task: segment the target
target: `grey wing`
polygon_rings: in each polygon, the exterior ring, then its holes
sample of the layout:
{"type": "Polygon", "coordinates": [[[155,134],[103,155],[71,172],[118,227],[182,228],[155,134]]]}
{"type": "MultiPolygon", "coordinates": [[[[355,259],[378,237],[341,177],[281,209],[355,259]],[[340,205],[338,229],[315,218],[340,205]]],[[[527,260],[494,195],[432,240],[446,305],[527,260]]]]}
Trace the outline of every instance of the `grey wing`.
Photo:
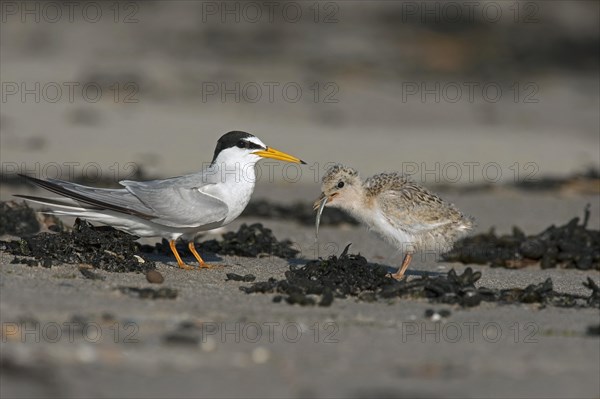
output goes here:
{"type": "Polygon", "coordinates": [[[42,180],[26,176],[22,176],[29,179],[38,185],[58,194],[71,198],[91,209],[105,209],[132,215],[171,227],[183,228],[188,227],[197,227],[221,221],[225,218],[228,212],[228,208],[226,204],[218,199],[199,191],[194,180],[186,177],[144,182],[125,181],[121,182],[125,189],[114,189],[96,188],[54,179],[42,180]]]}
{"type": "Polygon", "coordinates": [[[132,195],[146,207],[151,209],[154,218],[150,219],[154,222],[173,227],[198,227],[223,221],[227,216],[229,210],[227,205],[219,199],[201,191],[201,187],[189,183],[185,184],[170,179],[170,180],[150,182],[141,182],[125,181],[121,182],[132,195]]]}

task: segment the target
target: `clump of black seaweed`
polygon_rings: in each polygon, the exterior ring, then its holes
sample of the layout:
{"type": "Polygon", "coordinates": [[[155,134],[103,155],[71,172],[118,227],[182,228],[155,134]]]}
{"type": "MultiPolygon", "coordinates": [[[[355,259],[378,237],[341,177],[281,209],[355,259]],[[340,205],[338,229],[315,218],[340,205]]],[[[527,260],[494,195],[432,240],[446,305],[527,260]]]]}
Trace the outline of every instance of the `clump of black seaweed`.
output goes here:
{"type": "Polygon", "coordinates": [[[165,287],[157,289],[151,288],[143,288],[133,287],[121,286],[117,289],[122,293],[128,295],[135,298],[146,299],[175,299],[178,295],[178,291],[175,289],[165,287]]]}
{"type": "MultiPolygon", "coordinates": [[[[201,253],[212,253],[222,255],[228,255],[246,257],[254,257],[270,255],[287,259],[296,257],[299,252],[290,240],[284,240],[280,241],[276,238],[271,230],[258,223],[248,225],[242,224],[237,232],[228,232],[223,234],[221,242],[215,239],[208,240],[197,244],[197,250],[201,253]]],[[[142,250],[146,252],[167,253],[171,252],[167,241],[163,239],[162,243],[157,243],[154,247],[148,246],[143,246],[142,250]]],[[[177,246],[178,252],[185,256],[192,256],[186,245],[181,244],[177,246]]]]}
{"type": "MultiPolygon", "coordinates": [[[[166,240],[154,246],[136,244],[137,237],[107,226],[95,227],[85,221],[77,219],[71,232],[43,233],[32,236],[24,236],[21,240],[8,242],[0,241],[0,249],[17,256],[28,256],[36,259],[15,258],[15,262],[25,263],[31,266],[41,265],[48,268],[57,263],[90,264],[96,268],[112,272],[146,272],[155,269],[155,263],[146,260],[140,261],[139,252],[172,254],[166,240]]],[[[278,241],[271,230],[258,223],[250,225],[243,224],[237,232],[230,232],[223,234],[223,241],[209,240],[196,245],[200,251],[224,255],[233,255],[247,257],[255,257],[265,255],[271,255],[283,258],[295,258],[299,252],[290,240],[278,241]]],[[[181,244],[178,250],[182,255],[191,255],[186,246],[181,244]]]]}
{"type": "Polygon", "coordinates": [[[0,235],[9,234],[17,236],[21,236],[33,234],[40,230],[40,225],[36,217],[35,211],[24,203],[8,202],[0,202],[0,235]]]}
{"type": "MultiPolygon", "coordinates": [[[[246,216],[259,217],[263,219],[290,220],[294,220],[301,224],[314,227],[316,215],[311,204],[304,202],[297,202],[291,205],[286,205],[274,203],[267,200],[262,199],[249,202],[241,216],[246,216]]],[[[322,214],[320,224],[323,225],[339,225],[343,224],[358,225],[358,221],[346,213],[336,208],[329,208],[322,214]]]]}
{"type": "Polygon", "coordinates": [[[304,267],[298,268],[292,267],[285,274],[285,280],[278,280],[271,278],[267,281],[255,283],[248,287],[239,287],[245,293],[277,293],[273,301],[278,302],[283,299],[290,304],[329,306],[335,298],[353,297],[359,300],[371,302],[381,299],[399,298],[424,298],[436,303],[457,304],[464,307],[478,306],[482,301],[506,303],[532,303],[568,307],[578,306],[587,307],[600,307],[599,292],[598,288],[590,278],[584,285],[593,291],[589,297],[554,292],[551,278],[539,284],[532,284],[523,289],[519,288],[498,290],[474,286],[481,277],[481,273],[468,268],[460,275],[453,270],[449,271],[447,275],[433,278],[426,276],[409,281],[398,281],[389,277],[385,267],[369,265],[366,259],[360,255],[348,254],[349,244],[339,257],[332,256],[325,260],[321,259],[308,262],[304,267]]]}
{"type": "Polygon", "coordinates": [[[563,226],[557,227],[553,225],[536,235],[527,236],[519,229],[515,227],[511,235],[497,236],[493,229],[486,233],[468,237],[457,242],[453,250],[444,255],[444,260],[469,264],[489,264],[494,267],[519,268],[538,263],[544,269],[560,266],[566,268],[576,268],[582,270],[600,269],[600,231],[587,228],[589,213],[589,204],[585,211],[583,223],[579,224],[580,219],[576,217],[563,226]]]}
{"type": "Polygon", "coordinates": [[[226,281],[236,281],[251,282],[255,280],[256,278],[255,276],[251,274],[241,275],[234,273],[226,273],[226,277],[227,277],[226,281]]]}
{"type": "Polygon", "coordinates": [[[95,227],[85,221],[77,219],[71,232],[43,233],[32,236],[24,237],[17,241],[5,242],[0,242],[0,249],[17,256],[28,256],[33,257],[45,266],[50,267],[53,263],[90,264],[96,268],[114,272],[145,272],[155,268],[154,262],[147,261],[141,262],[139,257],[134,256],[138,251],[138,244],[134,241],[138,238],[128,234],[106,226],[95,227]]]}
{"type": "Polygon", "coordinates": [[[573,173],[566,176],[547,176],[537,179],[525,179],[514,182],[513,185],[518,188],[531,191],[554,190],[569,188],[585,192],[594,193],[598,193],[598,185],[600,182],[600,170],[593,167],[588,167],[588,168],[580,172],[573,173]]]}
{"type": "Polygon", "coordinates": [[[223,255],[233,255],[245,257],[256,257],[262,254],[266,254],[276,256],[282,258],[295,258],[299,251],[293,247],[293,243],[289,240],[278,241],[271,230],[258,223],[248,225],[244,224],[235,232],[228,232],[222,235],[223,241],[211,240],[203,242],[198,246],[200,250],[217,253],[223,255]]]}
{"type": "Polygon", "coordinates": [[[17,236],[21,237],[34,234],[40,231],[44,226],[53,231],[64,231],[65,227],[59,219],[53,215],[38,213],[33,209],[28,206],[26,202],[6,201],[8,202],[0,202],[0,236],[6,234],[17,236]]]}

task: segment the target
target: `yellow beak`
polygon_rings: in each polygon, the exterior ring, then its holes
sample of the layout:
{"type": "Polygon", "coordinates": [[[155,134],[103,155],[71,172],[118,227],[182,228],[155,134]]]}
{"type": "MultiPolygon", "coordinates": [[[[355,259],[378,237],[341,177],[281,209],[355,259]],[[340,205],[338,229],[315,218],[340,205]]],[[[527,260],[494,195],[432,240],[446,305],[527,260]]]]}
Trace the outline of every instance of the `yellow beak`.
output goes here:
{"type": "Polygon", "coordinates": [[[272,148],[267,146],[267,150],[262,150],[256,151],[253,153],[264,158],[270,158],[284,161],[294,163],[306,164],[305,162],[293,156],[272,148]]]}

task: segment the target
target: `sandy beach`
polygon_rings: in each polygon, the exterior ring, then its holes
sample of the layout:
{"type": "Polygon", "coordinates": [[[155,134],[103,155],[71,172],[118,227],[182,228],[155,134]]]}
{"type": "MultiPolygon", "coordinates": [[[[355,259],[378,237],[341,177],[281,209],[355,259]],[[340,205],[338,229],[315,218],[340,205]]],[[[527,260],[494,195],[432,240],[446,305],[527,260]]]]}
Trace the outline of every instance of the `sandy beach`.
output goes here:
{"type": "MultiPolygon", "coordinates": [[[[475,235],[495,228],[498,234],[510,233],[514,225],[529,235],[582,216],[590,203],[589,229],[600,230],[599,180],[580,176],[600,169],[600,140],[598,56],[588,54],[598,44],[598,3],[537,1],[536,23],[524,24],[504,2],[496,3],[505,12],[497,25],[480,16],[474,23],[420,23],[410,2],[318,2],[320,15],[303,2],[289,2],[304,11],[298,24],[275,15],[276,22],[251,22],[240,8],[238,24],[219,14],[223,2],[132,2],[116,16],[107,2],[98,21],[90,24],[87,13],[51,23],[38,2],[40,22],[20,13],[24,2],[8,2],[18,8],[3,8],[0,41],[2,100],[0,115],[1,201],[12,200],[14,194],[43,194],[29,185],[14,183],[17,173],[69,180],[84,177],[89,184],[126,179],[141,171],[148,177],[168,177],[193,172],[210,162],[217,139],[228,130],[248,130],[269,145],[306,160],[304,167],[262,160],[253,199],[268,199],[278,204],[311,203],[320,195],[320,178],[332,161],[358,168],[364,178],[385,170],[403,171],[476,219],[475,235]],[[551,177],[566,180],[560,188],[527,190],[527,186],[551,177]],[[326,15],[338,22],[325,23],[326,15]]],[[[236,229],[243,223],[263,222],[280,240],[290,239],[301,252],[296,259],[211,256],[206,260],[228,265],[218,270],[182,271],[171,256],[153,255],[165,283],[151,285],[143,274],[93,271],[103,279],[87,279],[73,263],[38,268],[12,263],[14,256],[0,251],[0,391],[2,398],[159,397],[413,397],[592,398],[600,396],[600,337],[590,329],[600,324],[598,309],[484,302],[471,308],[429,302],[425,299],[394,299],[369,303],[352,298],[335,300],[329,308],[273,303],[274,294],[247,294],[238,289],[251,283],[225,280],[228,273],[256,275],[256,281],[284,278],[286,271],[319,257],[339,255],[346,245],[373,263],[396,269],[402,256],[360,225],[321,226],[319,244],[315,244],[315,228],[292,221],[242,217],[219,231],[207,234],[202,241],[236,229]],[[123,292],[120,287],[176,289],[175,299],[141,299],[123,292]]],[[[522,288],[551,278],[555,292],[589,296],[583,283],[588,277],[600,285],[599,271],[531,266],[520,269],[495,268],[417,257],[407,273],[410,279],[472,268],[483,273],[477,285],[497,289],[522,288]]]]}

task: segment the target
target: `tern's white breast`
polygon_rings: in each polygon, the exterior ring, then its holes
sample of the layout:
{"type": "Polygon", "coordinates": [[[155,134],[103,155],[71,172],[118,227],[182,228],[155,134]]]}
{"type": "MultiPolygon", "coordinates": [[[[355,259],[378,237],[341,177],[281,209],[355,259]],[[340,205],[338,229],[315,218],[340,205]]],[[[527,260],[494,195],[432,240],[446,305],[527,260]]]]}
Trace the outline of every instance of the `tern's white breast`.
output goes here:
{"type": "Polygon", "coordinates": [[[220,171],[218,183],[205,186],[199,189],[203,192],[213,196],[224,202],[228,207],[228,214],[222,225],[226,225],[234,220],[240,215],[247,205],[250,199],[254,189],[256,180],[254,163],[253,163],[242,168],[238,162],[234,170],[220,171]]]}

